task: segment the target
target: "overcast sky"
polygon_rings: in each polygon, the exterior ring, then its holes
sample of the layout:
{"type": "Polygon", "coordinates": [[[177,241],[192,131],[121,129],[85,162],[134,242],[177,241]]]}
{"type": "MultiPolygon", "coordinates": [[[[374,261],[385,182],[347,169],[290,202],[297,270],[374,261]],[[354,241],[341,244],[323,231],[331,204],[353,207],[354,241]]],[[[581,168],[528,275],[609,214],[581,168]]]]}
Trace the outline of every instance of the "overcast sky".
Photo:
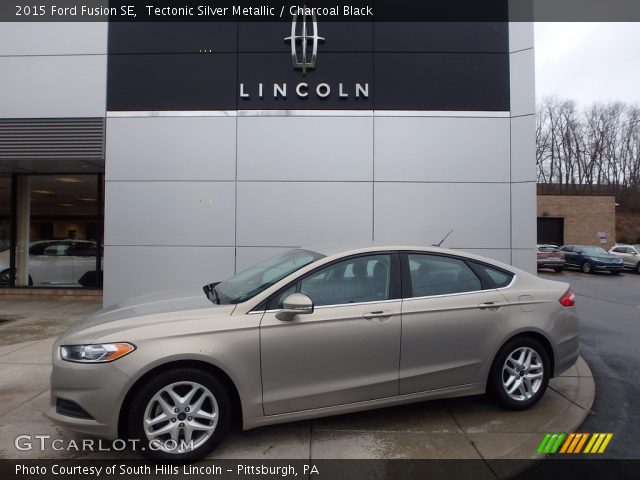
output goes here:
{"type": "Polygon", "coordinates": [[[554,23],[535,23],[536,87],[536,97],[539,101],[543,96],[552,95],[574,99],[581,108],[594,102],[604,102],[615,100],[640,104],[640,23],[554,23]]]}

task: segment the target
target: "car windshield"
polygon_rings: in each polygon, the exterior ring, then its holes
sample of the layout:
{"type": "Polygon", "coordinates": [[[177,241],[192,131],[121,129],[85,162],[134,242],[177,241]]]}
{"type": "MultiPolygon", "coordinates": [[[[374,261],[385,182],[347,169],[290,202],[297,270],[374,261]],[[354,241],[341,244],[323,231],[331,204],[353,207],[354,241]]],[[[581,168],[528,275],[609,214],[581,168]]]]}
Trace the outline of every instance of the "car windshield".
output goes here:
{"type": "Polygon", "coordinates": [[[325,256],[318,253],[301,249],[294,249],[267,259],[245,270],[218,284],[209,286],[212,294],[209,298],[216,303],[223,304],[234,304],[243,302],[253,297],[292,273],[325,256]]]}
{"type": "Polygon", "coordinates": [[[598,247],[587,246],[583,247],[583,253],[587,255],[606,255],[608,254],[603,248],[599,247],[598,247]]]}

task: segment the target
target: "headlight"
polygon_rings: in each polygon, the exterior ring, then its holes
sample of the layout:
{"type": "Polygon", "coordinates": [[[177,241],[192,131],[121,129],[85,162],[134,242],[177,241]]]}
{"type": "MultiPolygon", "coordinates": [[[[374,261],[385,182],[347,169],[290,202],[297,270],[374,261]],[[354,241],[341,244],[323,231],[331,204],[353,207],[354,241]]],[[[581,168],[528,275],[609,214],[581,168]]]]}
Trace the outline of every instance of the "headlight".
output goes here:
{"type": "Polygon", "coordinates": [[[135,350],[135,346],[128,343],[107,343],[103,344],[79,345],[64,345],[60,347],[60,355],[63,360],[74,362],[89,363],[101,363],[110,362],[122,357],[135,350]]]}

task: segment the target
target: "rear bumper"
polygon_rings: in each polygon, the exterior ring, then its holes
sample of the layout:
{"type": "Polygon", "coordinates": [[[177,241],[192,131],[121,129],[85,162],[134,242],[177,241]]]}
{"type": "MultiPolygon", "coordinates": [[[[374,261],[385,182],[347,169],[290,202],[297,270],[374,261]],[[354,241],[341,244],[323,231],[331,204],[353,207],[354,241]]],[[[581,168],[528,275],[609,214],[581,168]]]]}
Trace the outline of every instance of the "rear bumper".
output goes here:
{"type": "Polygon", "coordinates": [[[538,260],[537,264],[537,268],[560,268],[565,266],[565,260],[538,260]]]}
{"type": "Polygon", "coordinates": [[[574,365],[580,354],[580,342],[579,335],[576,335],[575,337],[568,339],[558,346],[557,357],[555,362],[553,375],[556,376],[560,375],[574,365]]]}

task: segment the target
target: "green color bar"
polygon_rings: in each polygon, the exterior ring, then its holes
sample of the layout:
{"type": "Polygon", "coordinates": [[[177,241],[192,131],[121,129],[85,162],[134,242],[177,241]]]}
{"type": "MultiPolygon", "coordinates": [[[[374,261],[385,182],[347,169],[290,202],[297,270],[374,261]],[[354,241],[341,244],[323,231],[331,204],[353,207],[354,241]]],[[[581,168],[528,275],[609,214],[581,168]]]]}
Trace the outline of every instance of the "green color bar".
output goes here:
{"type": "Polygon", "coordinates": [[[544,453],[547,454],[551,453],[551,449],[555,443],[555,441],[558,436],[558,434],[556,433],[551,436],[551,437],[545,448],[544,453]]]}
{"type": "Polygon", "coordinates": [[[551,437],[551,434],[547,433],[539,445],[537,449],[537,453],[541,455],[544,451],[545,447],[547,443],[551,437]]]}
{"type": "Polygon", "coordinates": [[[566,436],[566,434],[564,433],[560,433],[555,444],[552,448],[550,453],[554,454],[557,453],[557,452],[566,436]]]}

